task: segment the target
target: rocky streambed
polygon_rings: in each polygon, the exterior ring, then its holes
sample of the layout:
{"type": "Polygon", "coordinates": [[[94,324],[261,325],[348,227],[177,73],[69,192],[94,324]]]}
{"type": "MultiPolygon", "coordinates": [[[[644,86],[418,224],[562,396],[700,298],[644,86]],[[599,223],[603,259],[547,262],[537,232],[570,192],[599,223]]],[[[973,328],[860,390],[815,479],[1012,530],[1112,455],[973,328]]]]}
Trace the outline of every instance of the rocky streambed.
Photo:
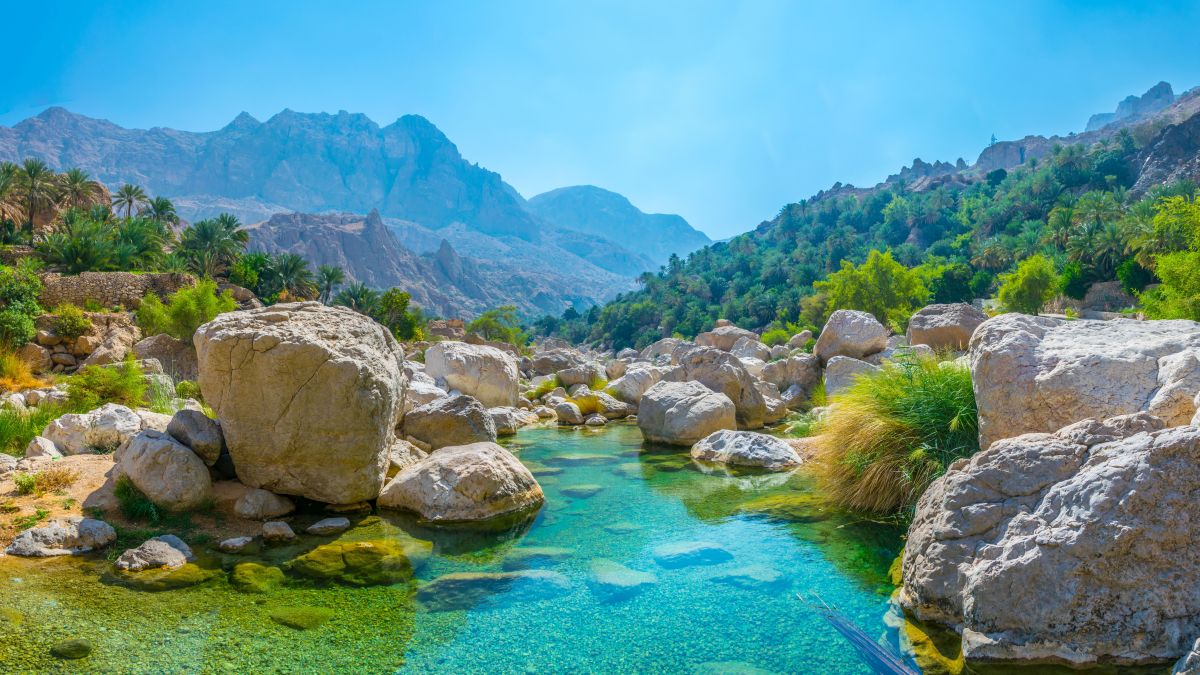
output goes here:
{"type": "MultiPolygon", "coordinates": [[[[11,671],[51,671],[66,663],[50,652],[69,640],[86,641],[90,653],[77,664],[89,671],[187,671],[552,672],[565,668],[596,672],[870,672],[823,619],[794,596],[816,591],[871,635],[898,651],[909,642],[894,610],[888,570],[900,548],[900,528],[857,520],[822,504],[801,473],[730,475],[692,462],[685,449],[646,447],[633,424],[614,424],[601,429],[528,428],[506,443],[544,486],[547,502],[533,520],[501,533],[424,528],[412,517],[390,512],[350,516],[352,527],[339,535],[303,535],[292,543],[232,555],[197,545],[196,560],[157,584],[129,584],[103,556],[0,560],[0,661],[11,671]]],[[[292,516],[297,533],[329,514],[317,511],[292,516]]]]}

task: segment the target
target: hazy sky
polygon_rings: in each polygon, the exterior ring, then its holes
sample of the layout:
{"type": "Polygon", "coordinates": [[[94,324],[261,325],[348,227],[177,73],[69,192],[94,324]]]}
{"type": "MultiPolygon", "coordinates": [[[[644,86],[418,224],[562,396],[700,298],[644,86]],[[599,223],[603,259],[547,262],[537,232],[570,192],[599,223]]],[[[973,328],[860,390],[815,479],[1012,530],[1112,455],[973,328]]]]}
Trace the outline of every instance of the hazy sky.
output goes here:
{"type": "Polygon", "coordinates": [[[263,120],[282,110],[363,112],[384,126],[406,112],[427,116],[453,140],[466,158],[500,173],[526,197],[563,185],[594,184],[623,193],[645,211],[678,213],[717,239],[750,229],[785,205],[836,182],[872,185],[914,158],[972,161],[993,132],[999,139],[1082,129],[1090,113],[1112,110],[1119,99],[1167,79],[1179,92],[1200,83],[1200,58],[1194,30],[1200,23],[1200,3],[911,2],[863,3],[741,2],[524,2],[496,2],[175,2],[115,3],[90,9],[76,2],[10,4],[5,13],[8,54],[0,81],[0,124],[10,125],[53,104],[130,127],[166,126],[196,131],[218,129],[244,110],[263,120]]]}

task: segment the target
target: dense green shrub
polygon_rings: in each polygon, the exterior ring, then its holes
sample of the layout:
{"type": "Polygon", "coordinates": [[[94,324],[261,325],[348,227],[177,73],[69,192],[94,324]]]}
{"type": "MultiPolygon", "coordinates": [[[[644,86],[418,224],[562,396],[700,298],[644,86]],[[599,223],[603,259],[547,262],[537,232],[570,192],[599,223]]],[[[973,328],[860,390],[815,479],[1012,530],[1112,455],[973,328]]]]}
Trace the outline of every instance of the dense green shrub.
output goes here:
{"type": "Polygon", "coordinates": [[[197,382],[190,380],[180,380],[175,387],[175,395],[180,398],[186,399],[190,398],[192,399],[201,400],[201,393],[200,388],[197,382]]]}
{"type": "Polygon", "coordinates": [[[895,513],[911,509],[930,482],[942,474],[950,462],[978,451],[977,413],[969,369],[951,362],[940,363],[933,357],[912,357],[885,365],[880,371],[859,377],[848,389],[833,397],[833,406],[828,417],[819,426],[817,474],[835,501],[849,508],[879,513],[895,513]]]}
{"type": "Polygon", "coordinates": [[[1136,295],[1144,290],[1146,286],[1155,281],[1154,274],[1141,265],[1136,259],[1130,258],[1117,267],[1116,274],[1123,290],[1131,295],[1136,295]]]}
{"type": "Polygon", "coordinates": [[[1084,275],[1082,267],[1078,262],[1071,262],[1064,266],[1059,282],[1062,289],[1063,294],[1070,298],[1078,300],[1082,300],[1085,296],[1090,285],[1084,275]]]}
{"type": "Polygon", "coordinates": [[[1052,261],[1041,255],[1034,255],[1021,262],[1014,272],[1001,275],[998,296],[1001,305],[1007,311],[1036,315],[1058,290],[1058,280],[1052,261]]]}
{"type": "Polygon", "coordinates": [[[0,308],[7,309],[16,309],[32,316],[42,313],[38,303],[38,297],[42,290],[42,284],[38,277],[36,264],[29,262],[24,261],[16,267],[0,266],[0,308]]]}
{"type": "Polygon", "coordinates": [[[36,335],[36,327],[30,315],[20,309],[14,308],[7,308],[0,311],[0,346],[14,350],[31,341],[36,335]]]}
{"type": "Polygon", "coordinates": [[[791,336],[788,330],[781,328],[776,328],[764,332],[761,337],[761,342],[768,346],[773,346],[786,344],[790,340],[791,336]]]}
{"type": "Polygon", "coordinates": [[[516,306],[508,305],[486,311],[466,326],[467,330],[475,333],[489,340],[504,342],[519,347],[524,347],[530,341],[530,335],[524,331],[516,312],[516,306]]]}
{"type": "Polygon", "coordinates": [[[92,328],[92,322],[79,307],[69,303],[62,303],[53,310],[54,317],[52,326],[55,333],[66,339],[73,340],[88,333],[92,328]]]}
{"type": "Polygon", "coordinates": [[[829,275],[825,280],[816,282],[813,287],[827,295],[826,309],[830,313],[839,309],[851,309],[869,312],[885,325],[890,325],[902,332],[912,314],[927,302],[929,293],[920,272],[907,268],[895,260],[890,252],[871,251],[863,265],[856,266],[847,261],[843,261],[840,270],[829,275]]]}
{"type": "Polygon", "coordinates": [[[216,282],[205,278],[194,286],[181,289],[170,296],[165,304],[153,293],[145,295],[137,312],[137,322],[145,335],[168,334],[190,343],[197,328],[222,313],[236,310],[236,302],[229,291],[218,293],[216,282]]]}
{"type": "Polygon", "coordinates": [[[101,366],[87,366],[67,380],[68,404],[74,408],[90,410],[103,404],[111,402],[133,407],[141,406],[145,401],[146,393],[146,383],[141,370],[131,355],[121,364],[101,366]]]}
{"type": "Polygon", "coordinates": [[[1155,319],[1181,319],[1200,320],[1200,251],[1185,251],[1161,255],[1156,258],[1156,273],[1163,283],[1138,296],[1148,318],[1155,319]]]}

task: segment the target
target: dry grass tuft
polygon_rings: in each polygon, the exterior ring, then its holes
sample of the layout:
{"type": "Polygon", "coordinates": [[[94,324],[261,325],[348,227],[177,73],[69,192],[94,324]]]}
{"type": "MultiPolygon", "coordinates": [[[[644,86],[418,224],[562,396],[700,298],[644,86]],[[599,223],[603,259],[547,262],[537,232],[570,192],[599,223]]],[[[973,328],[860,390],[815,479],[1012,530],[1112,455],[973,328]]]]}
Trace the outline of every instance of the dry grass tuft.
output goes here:
{"type": "Polygon", "coordinates": [[[46,386],[45,382],[37,378],[33,374],[29,364],[12,352],[0,351],[0,389],[10,392],[46,386]]]}

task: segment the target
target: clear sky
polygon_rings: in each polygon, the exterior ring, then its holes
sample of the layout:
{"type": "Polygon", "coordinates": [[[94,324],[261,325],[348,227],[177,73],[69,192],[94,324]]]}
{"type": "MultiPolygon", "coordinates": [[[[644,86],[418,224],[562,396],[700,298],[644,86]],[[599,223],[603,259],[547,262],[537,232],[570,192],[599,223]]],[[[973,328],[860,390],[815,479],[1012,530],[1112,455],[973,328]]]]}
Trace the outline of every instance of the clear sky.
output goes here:
{"type": "Polygon", "coordinates": [[[10,125],[53,104],[130,127],[165,126],[195,131],[218,129],[244,110],[263,120],[285,108],[308,112],[362,111],[384,126],[406,112],[427,116],[455,142],[466,158],[500,173],[526,197],[563,185],[594,184],[623,193],[645,211],[678,213],[716,239],[750,229],[785,205],[836,182],[872,185],[914,158],[972,161],[989,139],[1081,130],[1091,112],[1111,111],[1119,99],[1167,79],[1178,93],[1200,83],[1200,54],[1196,40],[1200,2],[940,2],[826,3],[751,1],[505,2],[236,2],[10,3],[5,12],[7,57],[0,81],[0,124],[10,125]]]}

